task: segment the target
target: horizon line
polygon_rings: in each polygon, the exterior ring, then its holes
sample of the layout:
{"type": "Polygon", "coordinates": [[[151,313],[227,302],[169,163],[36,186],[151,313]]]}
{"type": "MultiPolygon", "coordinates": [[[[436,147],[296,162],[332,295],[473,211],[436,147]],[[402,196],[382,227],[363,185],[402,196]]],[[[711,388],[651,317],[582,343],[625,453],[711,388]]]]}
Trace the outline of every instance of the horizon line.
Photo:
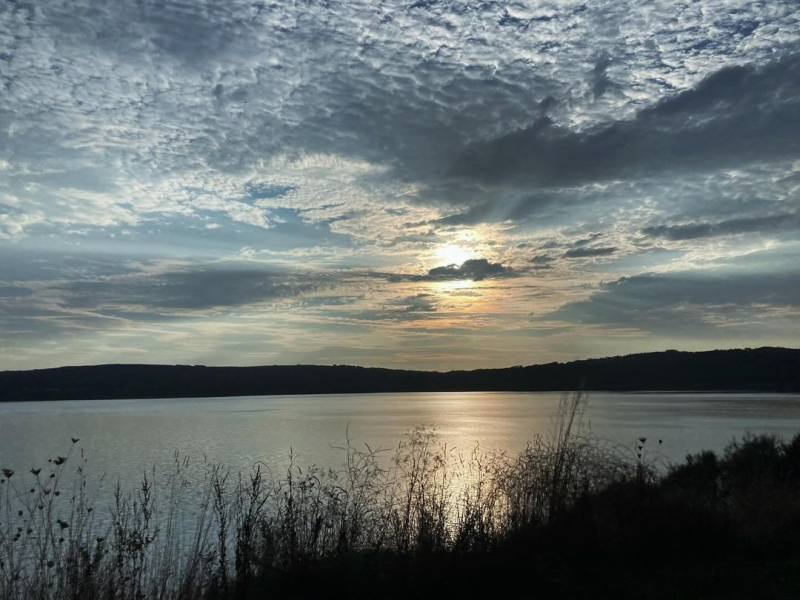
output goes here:
{"type": "Polygon", "coordinates": [[[730,352],[774,350],[800,351],[800,348],[796,348],[781,346],[758,346],[756,347],[718,348],[707,350],[681,350],[672,348],[661,350],[583,358],[577,358],[567,361],[554,361],[538,363],[507,365],[503,367],[480,367],[471,369],[457,368],[445,370],[372,366],[333,363],[329,364],[298,363],[284,364],[279,363],[251,365],[230,365],[167,363],[103,363],[80,365],[73,365],[67,364],[54,367],[45,367],[29,369],[0,369],[0,373],[12,373],[105,367],[179,367],[202,368],[255,369],[261,368],[284,367],[348,368],[369,369],[410,372],[435,373],[446,373],[505,370],[519,368],[526,368],[558,364],[564,365],[588,361],[597,361],[638,356],[670,353],[689,354],[703,354],[717,352],[730,352]]]}

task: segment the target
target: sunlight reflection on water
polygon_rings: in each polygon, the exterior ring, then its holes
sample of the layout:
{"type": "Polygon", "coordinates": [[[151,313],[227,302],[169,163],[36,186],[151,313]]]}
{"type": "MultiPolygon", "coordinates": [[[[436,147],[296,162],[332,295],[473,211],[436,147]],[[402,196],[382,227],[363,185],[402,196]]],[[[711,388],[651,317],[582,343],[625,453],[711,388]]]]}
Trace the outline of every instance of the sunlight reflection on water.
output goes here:
{"type": "MultiPolygon", "coordinates": [[[[175,451],[190,458],[190,469],[204,470],[203,462],[223,463],[233,471],[248,471],[261,460],[277,473],[285,469],[292,452],[298,465],[339,467],[345,454],[336,448],[345,445],[347,433],[354,444],[392,450],[414,426],[434,427],[447,445],[466,455],[478,445],[484,450],[518,452],[537,434],[547,435],[557,411],[559,393],[475,393],[391,394],[248,397],[227,398],[0,403],[0,467],[26,471],[69,449],[71,437],[78,437],[87,458],[90,477],[106,474],[106,488],[118,479],[127,487],[135,487],[143,472],[154,467],[158,476],[172,472],[175,451]]],[[[646,436],[651,458],[661,458],[663,462],[682,460],[686,453],[708,448],[719,450],[731,439],[748,431],[789,436],[800,430],[800,395],[759,394],[592,393],[585,418],[595,435],[620,445],[632,455],[636,439],[646,436]]]]}

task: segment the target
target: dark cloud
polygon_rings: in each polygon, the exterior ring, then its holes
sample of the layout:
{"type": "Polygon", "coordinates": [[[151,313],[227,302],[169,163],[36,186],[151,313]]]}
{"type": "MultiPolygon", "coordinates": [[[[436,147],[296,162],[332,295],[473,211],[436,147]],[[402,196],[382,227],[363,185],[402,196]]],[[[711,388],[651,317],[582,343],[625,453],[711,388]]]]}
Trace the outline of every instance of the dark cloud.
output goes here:
{"type": "Polygon", "coordinates": [[[581,131],[570,131],[543,116],[530,126],[487,143],[477,144],[458,158],[451,172],[454,176],[487,184],[519,181],[542,186],[561,186],[593,181],[603,181],[677,171],[705,171],[752,162],[800,155],[800,55],[792,55],[761,67],[747,66],[726,67],[707,77],[694,88],[639,111],[635,118],[581,131]]]}
{"type": "Polygon", "coordinates": [[[390,242],[389,246],[395,246],[399,244],[408,243],[429,244],[439,242],[439,236],[434,231],[430,230],[424,233],[420,233],[397,236],[390,242]]]}
{"type": "Polygon", "coordinates": [[[499,263],[494,263],[484,258],[467,260],[459,266],[454,264],[430,269],[426,275],[391,274],[385,277],[390,281],[396,282],[403,281],[432,281],[465,280],[482,281],[480,280],[510,277],[518,275],[516,271],[499,263]]]}
{"type": "Polygon", "coordinates": [[[543,250],[557,248],[561,245],[558,241],[554,240],[550,240],[538,246],[540,248],[539,249],[543,250]]]}
{"type": "Polygon", "coordinates": [[[434,295],[425,293],[418,294],[397,299],[388,304],[391,306],[401,306],[403,312],[411,313],[424,312],[436,312],[437,308],[434,295]]]}
{"type": "Polygon", "coordinates": [[[609,89],[616,87],[608,76],[607,71],[612,61],[608,54],[602,53],[598,57],[591,73],[592,87],[593,94],[595,99],[602,97],[609,89]]]}
{"type": "Polygon", "coordinates": [[[587,300],[568,304],[546,317],[565,321],[625,328],[637,328],[660,333],[668,333],[684,326],[686,333],[696,332],[693,328],[700,326],[715,328],[714,320],[709,316],[744,315],[752,325],[771,308],[800,307],[800,271],[795,270],[776,273],[761,273],[728,271],[723,273],[689,272],[665,274],[646,274],[621,278],[605,285],[587,300]]]}
{"type": "MultiPolygon", "coordinates": [[[[573,190],[550,190],[536,191],[524,190],[519,192],[511,191],[491,202],[482,201],[461,212],[437,219],[433,223],[438,226],[472,226],[486,222],[523,221],[529,218],[533,214],[539,215],[553,211],[566,210],[591,200],[594,196],[578,193],[573,190]]],[[[445,193],[444,198],[456,196],[456,201],[459,203],[469,198],[468,193],[462,196],[445,193]]]]}
{"type": "Polygon", "coordinates": [[[529,266],[526,268],[531,271],[543,271],[552,269],[555,258],[545,254],[541,254],[534,256],[529,259],[529,266]]]}
{"type": "Polygon", "coordinates": [[[587,247],[580,246],[571,249],[564,253],[564,258],[582,258],[601,257],[613,255],[617,251],[617,247],[587,247]]]}
{"type": "Polygon", "coordinates": [[[591,233],[591,234],[584,238],[579,239],[573,242],[572,246],[576,247],[580,246],[584,246],[604,236],[599,232],[591,233]]]}
{"type": "Polygon", "coordinates": [[[0,299],[5,298],[14,298],[29,297],[33,295],[33,290],[22,285],[4,285],[0,282],[0,299]]]}
{"type": "Polygon", "coordinates": [[[800,229],[800,216],[793,214],[781,214],[769,216],[734,219],[714,223],[704,222],[695,222],[676,225],[662,225],[643,228],[641,232],[648,237],[661,238],[678,241],[746,233],[768,233],[790,231],[800,229]]]}
{"type": "Polygon", "coordinates": [[[428,279],[435,280],[441,279],[446,280],[451,279],[460,280],[467,279],[478,281],[489,278],[495,278],[508,276],[513,273],[510,268],[506,267],[499,263],[493,263],[484,258],[479,259],[471,259],[466,261],[459,266],[451,265],[433,268],[428,273],[428,279]]]}
{"type": "Polygon", "coordinates": [[[50,288],[61,294],[61,306],[68,309],[82,308],[117,311],[122,310],[150,312],[183,310],[187,311],[235,307],[300,296],[330,286],[330,281],[312,275],[275,272],[233,266],[221,267],[208,268],[92,281],[75,281],[55,285],[50,288]]]}

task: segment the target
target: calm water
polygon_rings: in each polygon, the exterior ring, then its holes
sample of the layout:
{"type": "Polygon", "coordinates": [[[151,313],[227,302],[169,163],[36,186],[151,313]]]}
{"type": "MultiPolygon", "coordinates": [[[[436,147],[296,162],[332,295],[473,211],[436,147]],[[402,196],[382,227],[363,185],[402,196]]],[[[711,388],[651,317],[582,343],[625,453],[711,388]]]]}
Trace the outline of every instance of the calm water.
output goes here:
{"type": "MultiPolygon", "coordinates": [[[[342,453],[334,448],[345,444],[347,432],[354,443],[393,449],[406,432],[418,425],[434,426],[447,444],[467,453],[478,444],[485,450],[519,451],[537,434],[548,434],[557,410],[559,393],[418,393],[404,394],[288,396],[226,398],[0,403],[0,467],[23,471],[46,464],[47,459],[63,453],[71,446],[70,437],[79,437],[93,474],[105,473],[109,479],[131,484],[139,479],[144,469],[155,466],[156,471],[170,472],[174,453],[224,463],[234,470],[249,470],[257,460],[279,469],[286,465],[291,451],[300,465],[340,466],[342,453]]],[[[667,462],[681,460],[686,453],[708,448],[720,449],[732,438],[748,431],[774,433],[788,437],[800,430],[800,395],[746,394],[591,393],[586,417],[596,435],[632,450],[638,437],[647,437],[651,457],[667,462]]]]}

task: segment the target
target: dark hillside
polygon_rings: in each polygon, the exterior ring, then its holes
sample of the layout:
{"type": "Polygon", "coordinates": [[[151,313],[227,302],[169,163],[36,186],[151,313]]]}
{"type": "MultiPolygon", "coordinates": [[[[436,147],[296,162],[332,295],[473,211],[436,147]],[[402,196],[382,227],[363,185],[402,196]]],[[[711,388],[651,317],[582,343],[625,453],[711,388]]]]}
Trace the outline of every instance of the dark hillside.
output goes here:
{"type": "Polygon", "coordinates": [[[0,372],[0,401],[121,398],[202,397],[251,395],[433,391],[549,391],[574,389],[628,391],[757,391],[800,392],[800,350],[777,348],[722,350],[696,353],[671,351],[500,369],[442,372],[397,370],[348,366],[306,366],[217,367],[150,365],[107,365],[0,372]]]}

